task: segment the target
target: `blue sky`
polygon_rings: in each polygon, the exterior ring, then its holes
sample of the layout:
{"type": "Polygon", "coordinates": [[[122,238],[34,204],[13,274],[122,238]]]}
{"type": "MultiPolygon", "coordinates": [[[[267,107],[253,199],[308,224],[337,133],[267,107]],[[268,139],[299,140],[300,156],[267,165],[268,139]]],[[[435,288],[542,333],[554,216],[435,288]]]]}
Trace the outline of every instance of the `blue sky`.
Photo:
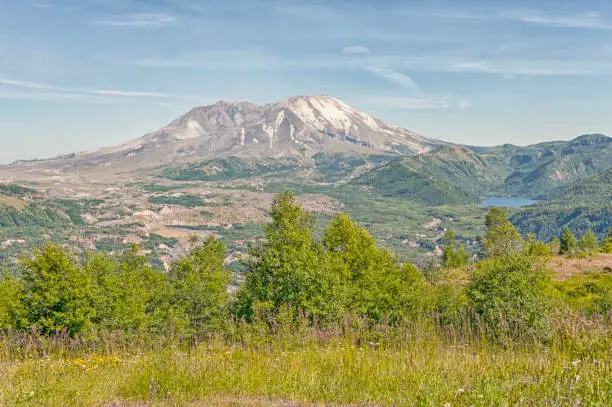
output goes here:
{"type": "Polygon", "coordinates": [[[554,139],[569,139],[588,132],[612,133],[612,6],[609,1],[418,1],[176,0],[0,0],[0,162],[47,156],[115,144],[155,130],[196,105],[209,104],[222,99],[268,103],[303,94],[329,94],[387,121],[435,138],[476,145],[525,144],[554,139]]]}

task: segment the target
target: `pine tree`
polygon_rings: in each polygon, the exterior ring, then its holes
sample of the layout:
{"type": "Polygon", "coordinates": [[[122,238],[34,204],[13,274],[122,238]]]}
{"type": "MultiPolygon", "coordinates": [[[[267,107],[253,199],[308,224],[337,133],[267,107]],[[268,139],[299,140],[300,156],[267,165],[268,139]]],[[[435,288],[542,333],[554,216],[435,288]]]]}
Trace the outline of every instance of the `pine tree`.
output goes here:
{"type": "Polygon", "coordinates": [[[445,246],[443,250],[443,263],[444,267],[448,268],[452,268],[461,267],[467,264],[469,256],[464,247],[460,244],[456,242],[455,234],[452,230],[448,230],[445,234],[444,241],[445,239],[445,246]]]}
{"type": "Polygon", "coordinates": [[[567,225],[560,239],[560,254],[573,254],[577,247],[577,242],[575,237],[567,225]]]}
{"type": "Polygon", "coordinates": [[[559,238],[555,236],[549,245],[551,253],[551,254],[556,255],[558,255],[560,251],[560,242],[559,238]]]}
{"type": "Polygon", "coordinates": [[[491,258],[516,254],[524,252],[525,248],[525,243],[516,228],[507,218],[505,211],[500,208],[494,207],[488,213],[485,220],[485,225],[487,228],[487,234],[481,241],[484,250],[484,257],[491,258]]]}
{"type": "Polygon", "coordinates": [[[588,231],[584,233],[580,240],[580,246],[587,254],[591,254],[597,252],[599,244],[597,237],[592,230],[588,230],[588,231]]]}
{"type": "Polygon", "coordinates": [[[607,234],[602,245],[601,250],[604,253],[612,253],[612,225],[609,229],[607,234]]]}

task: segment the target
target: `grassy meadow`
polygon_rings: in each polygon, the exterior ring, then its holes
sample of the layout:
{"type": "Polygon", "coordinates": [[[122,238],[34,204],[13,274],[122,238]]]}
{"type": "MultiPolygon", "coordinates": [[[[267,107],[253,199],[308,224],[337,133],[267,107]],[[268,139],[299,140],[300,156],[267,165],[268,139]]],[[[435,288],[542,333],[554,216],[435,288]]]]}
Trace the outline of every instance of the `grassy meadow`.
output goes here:
{"type": "Polygon", "coordinates": [[[236,328],[234,338],[213,338],[194,347],[186,347],[168,342],[152,344],[143,339],[123,342],[116,337],[99,338],[93,343],[76,343],[66,338],[5,337],[1,346],[0,369],[0,406],[26,406],[239,405],[361,405],[486,406],[527,405],[606,406],[612,402],[612,334],[609,323],[568,314],[556,320],[555,336],[546,344],[528,340],[502,345],[489,342],[477,332],[460,333],[421,324],[399,329],[381,325],[368,332],[354,329],[321,330],[308,327],[281,329],[273,336],[253,326],[236,328]]]}

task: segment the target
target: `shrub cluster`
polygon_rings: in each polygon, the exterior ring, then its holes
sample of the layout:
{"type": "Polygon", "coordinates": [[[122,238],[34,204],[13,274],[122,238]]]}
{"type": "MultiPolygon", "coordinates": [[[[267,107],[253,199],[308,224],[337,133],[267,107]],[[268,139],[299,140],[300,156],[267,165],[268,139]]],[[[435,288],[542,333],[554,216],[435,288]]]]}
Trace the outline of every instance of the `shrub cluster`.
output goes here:
{"type": "MultiPolygon", "coordinates": [[[[546,338],[549,330],[547,315],[555,300],[538,258],[550,255],[555,249],[529,236],[524,240],[502,210],[493,208],[486,217],[487,232],[482,241],[481,262],[470,265],[468,252],[456,241],[452,230],[447,233],[443,261],[446,268],[460,268],[468,273],[468,284],[443,277],[435,284],[428,282],[413,264],[400,262],[390,251],[379,246],[367,230],[342,213],[336,214],[325,228],[320,239],[314,237],[314,217],[300,207],[291,193],[276,195],[269,213],[271,220],[265,230],[265,239],[250,250],[250,255],[244,261],[245,279],[234,296],[230,294],[231,274],[224,264],[227,253],[224,245],[213,236],[198,244],[176,261],[167,272],[153,267],[137,246],[117,258],[103,253],[90,253],[81,257],[50,244],[38,249],[29,257],[22,257],[18,273],[4,272],[0,280],[0,331],[35,331],[45,335],[61,333],[74,336],[101,331],[122,332],[126,334],[163,334],[196,341],[208,335],[226,332],[238,323],[274,327],[280,322],[297,325],[306,322],[312,326],[342,325],[343,321],[365,321],[369,324],[402,324],[426,319],[438,326],[477,326],[493,338],[502,340],[520,336],[546,338]]],[[[597,293],[597,310],[610,311],[608,290],[604,287],[597,293]]],[[[564,234],[559,245],[564,250],[577,243],[564,234]]],[[[583,236],[581,243],[585,249],[594,245],[589,236],[583,236]]],[[[612,245],[610,233],[602,249],[612,245]]],[[[575,292],[567,288],[559,288],[557,292],[575,292]]]]}

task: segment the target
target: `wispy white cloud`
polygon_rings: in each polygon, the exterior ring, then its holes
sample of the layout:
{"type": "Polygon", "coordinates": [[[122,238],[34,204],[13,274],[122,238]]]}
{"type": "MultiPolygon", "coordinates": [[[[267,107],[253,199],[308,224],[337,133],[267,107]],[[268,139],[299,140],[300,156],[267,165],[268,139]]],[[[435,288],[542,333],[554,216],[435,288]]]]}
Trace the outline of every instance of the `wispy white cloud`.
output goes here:
{"type": "Polygon", "coordinates": [[[505,59],[500,59],[496,60],[487,61],[451,60],[446,61],[447,65],[440,70],[445,71],[467,73],[492,74],[499,75],[505,78],[510,78],[516,76],[577,76],[606,75],[612,73],[611,67],[604,63],[599,63],[592,61],[570,61],[566,60],[561,63],[559,61],[537,60],[505,59]]]}
{"type": "Polygon", "coordinates": [[[403,14],[412,15],[424,15],[429,17],[438,18],[471,21],[475,22],[508,21],[514,21],[529,24],[563,28],[577,28],[601,30],[612,30],[612,22],[605,19],[602,14],[596,11],[583,12],[579,13],[562,13],[533,9],[517,9],[507,8],[505,9],[493,8],[489,10],[454,10],[436,11],[424,10],[405,10],[403,14]]]}
{"type": "Polygon", "coordinates": [[[99,25],[119,27],[150,28],[159,28],[173,24],[178,21],[178,18],[172,15],[152,13],[139,13],[137,14],[131,14],[123,16],[119,16],[114,18],[95,20],[91,22],[94,24],[99,25]]]}
{"type": "Polygon", "coordinates": [[[406,88],[414,93],[420,93],[420,89],[418,85],[413,81],[411,77],[403,73],[390,69],[373,66],[367,66],[364,68],[375,76],[379,78],[399,85],[406,88]]]}
{"type": "Polygon", "coordinates": [[[461,109],[465,109],[472,108],[472,104],[470,101],[466,100],[460,100],[459,104],[459,108],[461,109]]]}
{"type": "Polygon", "coordinates": [[[32,100],[55,101],[82,101],[85,99],[85,95],[79,94],[55,92],[43,92],[21,91],[6,91],[0,90],[0,99],[17,100],[32,100]]]}
{"type": "MultiPolygon", "coordinates": [[[[111,89],[90,89],[66,87],[5,78],[0,78],[0,88],[5,87],[30,90],[35,91],[47,91],[52,95],[63,95],[70,96],[87,95],[132,98],[176,99],[198,100],[202,97],[195,95],[167,93],[142,91],[138,91],[111,89]]],[[[24,93],[24,97],[28,97],[24,93]]]]}
{"type": "Polygon", "coordinates": [[[449,97],[424,96],[422,97],[378,97],[368,98],[361,103],[365,105],[404,110],[459,110],[468,109],[472,107],[471,103],[465,99],[457,101],[449,97]]]}
{"type": "Polygon", "coordinates": [[[348,46],[343,48],[342,52],[343,54],[352,55],[359,55],[370,54],[371,52],[372,51],[368,48],[363,46],[357,45],[353,45],[355,46],[348,46]]]}
{"type": "Polygon", "coordinates": [[[488,62],[484,61],[466,61],[464,62],[459,62],[454,65],[454,68],[460,71],[470,71],[488,73],[500,73],[494,69],[488,62]]]}
{"type": "Polygon", "coordinates": [[[538,12],[530,12],[518,16],[519,20],[526,23],[555,27],[568,28],[578,28],[604,30],[612,30],[612,23],[603,19],[600,13],[596,12],[589,12],[581,14],[563,15],[538,12]]]}
{"type": "Polygon", "coordinates": [[[34,2],[35,3],[30,3],[30,6],[34,8],[45,9],[52,9],[60,11],[76,11],[80,10],[78,7],[59,4],[54,3],[34,2]]]}
{"type": "Polygon", "coordinates": [[[136,91],[114,90],[91,90],[91,93],[98,95],[109,96],[133,97],[156,98],[166,98],[175,96],[179,95],[173,95],[164,93],[150,92],[136,91]]]}
{"type": "Polygon", "coordinates": [[[410,76],[402,72],[435,72],[466,73],[509,76],[574,76],[607,75],[612,74],[612,67],[606,59],[597,60],[576,58],[572,59],[566,58],[561,62],[557,59],[547,60],[543,57],[515,58],[503,58],[491,54],[484,59],[476,52],[472,58],[468,55],[458,56],[439,54],[412,56],[395,53],[384,54],[322,55],[308,55],[296,58],[272,54],[256,49],[225,49],[186,54],[172,57],[159,56],[138,58],[128,61],[131,65],[159,69],[193,69],[214,71],[269,72],[301,70],[350,70],[366,69],[377,77],[415,91],[419,89],[410,76]]]}
{"type": "Polygon", "coordinates": [[[0,85],[8,86],[12,87],[21,88],[41,90],[61,90],[61,88],[55,86],[25,81],[8,79],[4,78],[0,78],[0,85]]]}
{"type": "Polygon", "coordinates": [[[449,109],[449,104],[445,99],[429,98],[418,98],[396,97],[378,97],[376,98],[372,98],[367,101],[367,104],[388,108],[407,110],[445,110],[449,109]]]}

